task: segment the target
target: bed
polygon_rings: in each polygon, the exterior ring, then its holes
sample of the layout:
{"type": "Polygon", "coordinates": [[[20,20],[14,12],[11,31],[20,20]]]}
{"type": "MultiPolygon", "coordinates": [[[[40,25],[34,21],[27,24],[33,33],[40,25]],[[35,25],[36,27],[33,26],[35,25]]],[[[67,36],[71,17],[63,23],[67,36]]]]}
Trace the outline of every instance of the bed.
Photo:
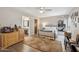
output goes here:
{"type": "Polygon", "coordinates": [[[52,28],[53,29],[48,28],[47,30],[47,28],[45,29],[39,30],[39,34],[38,32],[39,36],[49,37],[53,39],[57,38],[56,37],[56,33],[57,35],[56,29],[52,28]]]}

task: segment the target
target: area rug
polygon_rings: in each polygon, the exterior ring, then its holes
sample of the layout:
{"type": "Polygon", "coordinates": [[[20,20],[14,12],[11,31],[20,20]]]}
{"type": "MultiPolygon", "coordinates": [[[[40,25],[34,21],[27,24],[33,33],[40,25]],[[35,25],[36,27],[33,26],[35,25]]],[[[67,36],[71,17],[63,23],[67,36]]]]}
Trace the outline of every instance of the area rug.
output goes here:
{"type": "Polygon", "coordinates": [[[43,52],[62,52],[62,47],[61,42],[55,40],[55,41],[43,38],[35,37],[29,37],[31,38],[26,38],[24,42],[24,44],[26,44],[32,47],[33,48],[37,49],[43,52]]]}

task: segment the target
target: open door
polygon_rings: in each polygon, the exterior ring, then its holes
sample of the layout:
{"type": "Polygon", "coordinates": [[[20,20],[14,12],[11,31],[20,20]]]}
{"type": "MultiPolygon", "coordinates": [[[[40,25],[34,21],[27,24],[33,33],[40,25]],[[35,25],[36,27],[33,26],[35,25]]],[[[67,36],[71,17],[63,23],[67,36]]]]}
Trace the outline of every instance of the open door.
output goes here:
{"type": "Polygon", "coordinates": [[[38,20],[36,18],[34,21],[34,34],[37,35],[38,31],[38,20]]]}

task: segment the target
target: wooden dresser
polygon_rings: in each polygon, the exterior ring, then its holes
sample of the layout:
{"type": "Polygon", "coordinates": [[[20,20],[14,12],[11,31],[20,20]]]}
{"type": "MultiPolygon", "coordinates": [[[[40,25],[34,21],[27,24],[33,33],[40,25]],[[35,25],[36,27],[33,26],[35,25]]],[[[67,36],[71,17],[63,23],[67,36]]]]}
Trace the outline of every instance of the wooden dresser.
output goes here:
{"type": "Polygon", "coordinates": [[[0,33],[0,48],[2,49],[6,48],[10,46],[23,40],[24,40],[24,33],[22,29],[18,30],[20,31],[16,31],[9,33],[0,33]]]}

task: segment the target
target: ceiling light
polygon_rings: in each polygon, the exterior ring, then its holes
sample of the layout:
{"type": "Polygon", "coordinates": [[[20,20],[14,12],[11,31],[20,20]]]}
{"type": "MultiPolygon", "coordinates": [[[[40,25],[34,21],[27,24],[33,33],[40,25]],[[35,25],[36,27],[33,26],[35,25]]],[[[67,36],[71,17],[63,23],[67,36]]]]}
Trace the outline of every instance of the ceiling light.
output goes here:
{"type": "Polygon", "coordinates": [[[44,13],[44,11],[42,10],[40,10],[40,13],[44,13]]]}
{"type": "Polygon", "coordinates": [[[39,8],[42,10],[45,8],[43,7],[39,8]]]}

